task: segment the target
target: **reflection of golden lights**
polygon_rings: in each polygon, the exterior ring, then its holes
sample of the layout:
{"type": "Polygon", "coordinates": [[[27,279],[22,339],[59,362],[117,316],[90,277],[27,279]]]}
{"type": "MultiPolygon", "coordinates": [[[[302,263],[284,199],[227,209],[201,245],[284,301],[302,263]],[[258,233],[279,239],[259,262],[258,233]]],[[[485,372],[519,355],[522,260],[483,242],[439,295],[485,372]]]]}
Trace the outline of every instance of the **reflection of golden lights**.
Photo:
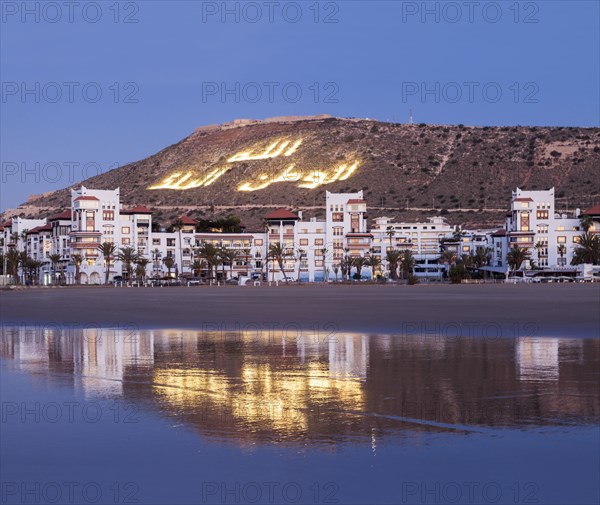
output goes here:
{"type": "Polygon", "coordinates": [[[185,410],[192,406],[196,409],[208,413],[217,420],[229,419],[232,424],[242,424],[253,430],[269,430],[288,436],[308,433],[312,417],[319,406],[332,405],[343,410],[358,411],[364,409],[364,393],[361,381],[358,377],[336,377],[331,375],[327,363],[316,361],[303,365],[278,368],[276,364],[244,361],[237,377],[215,369],[181,368],[156,370],[153,382],[154,391],[166,402],[179,410],[185,410]]]}
{"type": "MultiPolygon", "coordinates": [[[[340,164],[331,169],[305,170],[296,170],[294,163],[288,165],[276,175],[262,173],[254,180],[241,182],[236,190],[242,192],[251,192],[264,189],[275,183],[286,182],[295,182],[299,188],[312,189],[338,181],[345,181],[358,169],[359,161],[346,164],[340,164]]],[[[162,181],[147,188],[151,190],[163,189],[184,190],[202,187],[208,187],[233,168],[232,166],[216,167],[201,176],[199,176],[192,171],[173,173],[162,181]]],[[[281,156],[290,157],[295,153],[303,142],[302,138],[294,140],[279,140],[272,142],[265,148],[255,146],[247,150],[239,152],[227,159],[228,163],[274,159],[281,156]]]]}

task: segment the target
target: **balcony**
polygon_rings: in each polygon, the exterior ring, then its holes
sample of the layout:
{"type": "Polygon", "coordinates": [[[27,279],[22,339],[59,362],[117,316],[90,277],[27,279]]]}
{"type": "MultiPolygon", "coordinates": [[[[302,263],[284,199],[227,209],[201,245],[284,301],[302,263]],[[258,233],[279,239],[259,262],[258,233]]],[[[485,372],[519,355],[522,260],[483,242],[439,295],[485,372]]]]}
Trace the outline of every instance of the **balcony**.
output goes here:
{"type": "Polygon", "coordinates": [[[101,244],[98,242],[76,242],[71,244],[71,247],[75,249],[95,249],[99,248],[101,244]]]}

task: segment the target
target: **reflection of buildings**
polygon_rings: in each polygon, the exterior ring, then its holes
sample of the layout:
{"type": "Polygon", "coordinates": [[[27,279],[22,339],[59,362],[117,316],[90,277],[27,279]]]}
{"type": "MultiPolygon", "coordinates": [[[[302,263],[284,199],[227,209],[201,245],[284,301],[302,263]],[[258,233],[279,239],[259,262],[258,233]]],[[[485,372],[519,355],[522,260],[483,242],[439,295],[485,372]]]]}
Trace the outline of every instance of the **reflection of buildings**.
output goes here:
{"type": "Polygon", "coordinates": [[[533,380],[546,380],[557,381],[559,378],[559,348],[560,340],[551,338],[540,338],[531,337],[518,339],[516,349],[516,358],[518,366],[519,379],[524,381],[533,380]]]}
{"type": "Polygon", "coordinates": [[[72,382],[76,389],[81,388],[88,395],[114,396],[123,394],[123,378],[127,367],[142,365],[152,366],[154,348],[151,336],[140,337],[136,332],[105,328],[101,329],[22,327],[14,328],[3,328],[2,337],[2,355],[12,357],[21,369],[37,373],[44,371],[49,373],[68,372],[68,380],[72,382]]]}
{"type": "Polygon", "coordinates": [[[169,330],[133,332],[105,330],[15,329],[3,328],[0,356],[14,360],[17,367],[53,382],[69,382],[89,396],[119,397],[142,408],[156,410],[210,438],[232,440],[244,445],[262,441],[297,443],[312,441],[327,443],[359,438],[369,442],[393,434],[416,439],[420,430],[447,430],[439,422],[462,431],[481,426],[506,426],[599,422],[600,396],[597,387],[597,371],[600,360],[600,340],[527,339],[471,339],[411,338],[400,336],[337,335],[331,339],[318,340],[310,336],[285,339],[276,333],[246,332],[213,333],[169,330]]]}
{"type": "Polygon", "coordinates": [[[81,359],[75,363],[75,371],[81,374],[81,386],[86,393],[101,394],[105,396],[121,395],[123,391],[123,379],[126,367],[142,363],[147,366],[152,364],[153,358],[153,345],[152,336],[141,337],[134,332],[120,332],[106,329],[100,330],[93,329],[84,332],[81,359]]]}

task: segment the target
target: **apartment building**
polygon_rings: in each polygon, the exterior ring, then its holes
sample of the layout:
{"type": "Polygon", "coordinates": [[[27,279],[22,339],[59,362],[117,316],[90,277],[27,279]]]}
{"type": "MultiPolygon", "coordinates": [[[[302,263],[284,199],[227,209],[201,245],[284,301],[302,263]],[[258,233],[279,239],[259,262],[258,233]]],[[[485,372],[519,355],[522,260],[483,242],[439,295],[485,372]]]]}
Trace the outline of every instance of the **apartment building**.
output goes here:
{"type": "Polygon", "coordinates": [[[419,277],[441,277],[445,268],[439,261],[442,240],[453,236],[455,228],[449,225],[443,217],[431,217],[425,222],[394,222],[388,217],[375,218],[374,226],[370,231],[373,236],[372,247],[375,254],[380,254],[384,270],[387,270],[386,251],[393,249],[402,250],[409,250],[415,258],[415,275],[419,277]]]}
{"type": "MultiPolygon", "coordinates": [[[[516,245],[522,248],[527,248],[531,253],[531,257],[540,268],[558,268],[565,267],[570,264],[580,236],[583,232],[579,217],[581,213],[578,208],[572,217],[564,213],[557,212],[555,208],[555,192],[554,188],[544,191],[526,191],[518,188],[512,193],[511,208],[510,212],[506,215],[505,228],[506,252],[516,245]]],[[[502,265],[506,265],[506,254],[501,259],[502,265]]]]}
{"type": "MultiPolygon", "coordinates": [[[[442,249],[453,250],[458,258],[482,248],[490,252],[490,270],[507,272],[507,253],[515,244],[528,249],[537,266],[547,269],[565,269],[570,263],[582,231],[578,209],[573,217],[555,211],[554,189],[543,191],[525,191],[519,188],[512,194],[511,205],[502,230],[461,230],[449,225],[443,217],[431,217],[423,222],[395,222],[388,217],[377,217],[369,229],[366,202],[362,191],[351,193],[326,193],[325,219],[303,219],[303,215],[283,208],[269,212],[264,216],[265,229],[259,232],[222,233],[218,232],[196,232],[196,220],[182,215],[173,231],[155,231],[152,225],[152,212],[144,206],[122,208],[119,190],[93,190],[83,187],[71,192],[71,208],[46,219],[13,218],[0,226],[4,254],[11,248],[27,252],[31,258],[42,263],[39,273],[39,280],[46,285],[56,281],[58,276],[67,283],[101,284],[106,277],[105,259],[99,249],[102,243],[113,242],[118,250],[129,247],[147,259],[146,277],[180,276],[211,277],[215,274],[197,262],[199,249],[205,242],[237,252],[235,259],[219,267],[217,274],[218,281],[234,278],[281,281],[285,278],[305,282],[321,282],[340,278],[340,264],[345,256],[356,257],[380,256],[380,273],[388,274],[387,250],[410,250],[415,258],[414,274],[419,277],[441,278],[448,266],[440,261],[442,249]],[[270,245],[279,243],[283,246],[282,264],[268,256],[270,245]],[[76,268],[73,261],[73,255],[79,255],[84,261],[76,268]],[[173,258],[171,269],[165,265],[165,258],[173,258]]],[[[593,218],[590,233],[600,233],[600,205],[584,212],[593,218]]],[[[123,275],[123,266],[117,256],[110,266],[109,279],[123,275]]],[[[361,270],[361,277],[369,279],[373,272],[368,267],[361,270]]]]}

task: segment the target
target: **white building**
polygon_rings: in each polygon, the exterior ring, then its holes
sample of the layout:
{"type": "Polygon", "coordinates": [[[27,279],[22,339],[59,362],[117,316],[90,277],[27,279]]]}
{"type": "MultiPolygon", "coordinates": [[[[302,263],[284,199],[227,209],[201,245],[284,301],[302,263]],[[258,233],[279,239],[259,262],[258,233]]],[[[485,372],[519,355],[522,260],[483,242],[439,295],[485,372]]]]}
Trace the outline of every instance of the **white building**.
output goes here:
{"type": "Polygon", "coordinates": [[[434,217],[428,218],[427,222],[394,222],[388,217],[375,218],[375,226],[371,230],[373,237],[373,248],[376,254],[381,254],[382,263],[387,271],[386,253],[391,249],[402,250],[409,250],[415,258],[415,275],[419,277],[427,277],[438,278],[442,276],[445,266],[439,263],[442,239],[453,237],[455,228],[451,226],[441,217],[434,217]]]}
{"type": "MultiPolygon", "coordinates": [[[[44,284],[60,282],[88,284],[102,284],[106,278],[106,264],[100,248],[103,243],[114,243],[116,250],[108,275],[109,280],[127,275],[117,253],[128,247],[146,260],[145,277],[214,277],[199,256],[199,249],[205,242],[237,253],[238,257],[219,266],[216,279],[222,281],[233,278],[246,278],[280,281],[285,279],[313,282],[341,279],[341,263],[346,258],[380,256],[381,262],[375,273],[388,276],[387,250],[409,250],[415,258],[414,274],[419,277],[441,278],[448,266],[440,261],[442,249],[454,250],[457,260],[467,254],[476,254],[480,248],[490,252],[490,266],[484,269],[505,273],[507,269],[506,255],[514,245],[527,248],[537,266],[549,269],[566,269],[570,263],[581,232],[578,210],[575,217],[555,213],[553,189],[546,191],[524,191],[519,188],[512,194],[511,211],[507,214],[504,228],[499,230],[457,230],[441,217],[431,217],[425,222],[394,222],[388,217],[375,218],[373,228],[368,227],[367,204],[362,191],[354,193],[326,193],[325,220],[304,220],[301,211],[297,214],[284,208],[273,211],[264,216],[265,229],[259,232],[222,233],[217,231],[196,232],[197,222],[188,216],[181,216],[173,231],[153,231],[151,211],[145,207],[122,208],[119,190],[93,190],[83,187],[71,193],[71,208],[46,219],[13,218],[2,225],[3,253],[13,248],[20,252],[25,250],[31,258],[42,263],[38,278],[44,284]],[[277,261],[268,258],[269,248],[276,243],[282,244],[284,251],[281,268],[277,261]],[[74,263],[75,254],[83,260],[77,269],[74,263]]],[[[600,234],[600,205],[585,212],[595,220],[589,230],[600,234]]],[[[373,276],[372,268],[366,264],[361,270],[361,277],[367,279],[373,276]]],[[[26,280],[21,271],[20,280],[26,280]]],[[[357,272],[353,267],[349,275],[357,272]]]]}
{"type": "Polygon", "coordinates": [[[501,260],[502,265],[506,265],[506,252],[516,245],[529,250],[532,258],[538,267],[557,269],[570,265],[578,240],[583,231],[580,226],[579,209],[575,210],[575,216],[570,217],[565,213],[558,213],[555,209],[554,188],[544,191],[525,191],[519,188],[512,193],[511,210],[507,215],[505,223],[506,241],[501,260]]]}

